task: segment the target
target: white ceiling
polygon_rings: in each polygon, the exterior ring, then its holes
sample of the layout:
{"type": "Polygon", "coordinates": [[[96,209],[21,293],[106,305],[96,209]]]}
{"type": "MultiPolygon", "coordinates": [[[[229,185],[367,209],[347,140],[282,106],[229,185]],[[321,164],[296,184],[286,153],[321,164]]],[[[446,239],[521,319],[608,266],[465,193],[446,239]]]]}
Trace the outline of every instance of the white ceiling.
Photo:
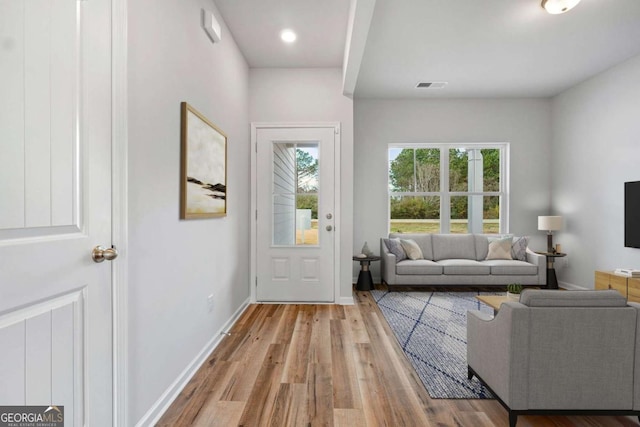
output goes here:
{"type": "Polygon", "coordinates": [[[255,68],[309,68],[342,67],[349,9],[350,0],[214,0],[250,67],[255,68]],[[291,44],[282,43],[279,33],[286,28],[294,30],[297,35],[297,40],[291,44]]]}
{"type": "MultiPolygon", "coordinates": [[[[584,0],[570,12],[560,15],[549,15],[541,8],[539,0],[377,0],[360,63],[347,65],[358,70],[355,97],[417,98],[434,97],[543,97],[552,96],[606,69],[640,53],[640,0],[584,0]],[[448,81],[446,89],[432,90],[414,88],[419,81],[448,81]]],[[[251,67],[342,67],[350,0],[214,0],[251,67]],[[292,45],[284,45],[279,38],[279,32],[284,26],[298,31],[298,40],[292,45]]]]}

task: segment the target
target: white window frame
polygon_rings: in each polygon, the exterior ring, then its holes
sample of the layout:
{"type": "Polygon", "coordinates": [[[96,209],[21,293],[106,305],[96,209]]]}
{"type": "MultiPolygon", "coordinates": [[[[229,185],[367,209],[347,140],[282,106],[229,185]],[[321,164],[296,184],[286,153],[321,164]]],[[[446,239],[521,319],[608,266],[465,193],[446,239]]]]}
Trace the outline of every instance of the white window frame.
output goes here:
{"type": "MultiPolygon", "coordinates": [[[[387,151],[387,187],[388,191],[387,202],[387,235],[391,229],[391,197],[406,196],[415,196],[419,197],[432,196],[440,197],[440,233],[450,234],[450,215],[451,197],[458,196],[471,196],[475,195],[486,196],[500,196],[499,234],[509,233],[509,214],[510,146],[508,142],[492,143],[389,143],[387,151]],[[500,149],[500,191],[474,192],[449,192],[449,149],[500,149]],[[390,167],[389,156],[389,149],[440,149],[440,192],[392,192],[389,186],[390,167]]],[[[416,167],[414,161],[414,177],[416,167]]]]}

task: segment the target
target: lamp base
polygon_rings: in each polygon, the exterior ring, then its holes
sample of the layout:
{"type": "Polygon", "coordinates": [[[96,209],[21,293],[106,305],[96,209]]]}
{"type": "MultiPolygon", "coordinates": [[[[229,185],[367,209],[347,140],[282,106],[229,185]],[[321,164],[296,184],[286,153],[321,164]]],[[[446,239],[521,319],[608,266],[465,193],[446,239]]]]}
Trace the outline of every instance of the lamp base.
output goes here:
{"type": "Polygon", "coordinates": [[[550,253],[555,253],[555,249],[553,245],[553,237],[551,232],[549,232],[547,236],[547,252],[550,253]]]}

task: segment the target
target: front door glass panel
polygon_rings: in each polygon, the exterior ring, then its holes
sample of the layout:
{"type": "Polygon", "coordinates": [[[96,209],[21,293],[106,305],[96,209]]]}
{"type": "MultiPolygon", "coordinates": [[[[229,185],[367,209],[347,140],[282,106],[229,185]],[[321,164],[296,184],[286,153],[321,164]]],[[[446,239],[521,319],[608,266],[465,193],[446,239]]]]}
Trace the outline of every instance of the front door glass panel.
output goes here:
{"type": "Polygon", "coordinates": [[[288,142],[273,142],[272,172],[272,204],[273,234],[272,245],[277,246],[319,246],[318,219],[318,208],[320,184],[319,165],[319,147],[317,142],[288,142]]]}

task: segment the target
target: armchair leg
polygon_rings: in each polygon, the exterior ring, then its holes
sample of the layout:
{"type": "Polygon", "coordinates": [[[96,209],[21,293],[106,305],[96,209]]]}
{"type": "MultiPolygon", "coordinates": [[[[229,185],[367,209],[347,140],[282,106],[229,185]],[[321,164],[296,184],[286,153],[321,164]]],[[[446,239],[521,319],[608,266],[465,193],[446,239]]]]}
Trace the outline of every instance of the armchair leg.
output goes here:
{"type": "Polygon", "coordinates": [[[468,379],[471,380],[473,378],[474,374],[473,370],[468,366],[468,379]]]}
{"type": "Polygon", "coordinates": [[[512,427],[516,427],[517,419],[518,415],[512,411],[509,411],[509,426],[512,427]]]}

